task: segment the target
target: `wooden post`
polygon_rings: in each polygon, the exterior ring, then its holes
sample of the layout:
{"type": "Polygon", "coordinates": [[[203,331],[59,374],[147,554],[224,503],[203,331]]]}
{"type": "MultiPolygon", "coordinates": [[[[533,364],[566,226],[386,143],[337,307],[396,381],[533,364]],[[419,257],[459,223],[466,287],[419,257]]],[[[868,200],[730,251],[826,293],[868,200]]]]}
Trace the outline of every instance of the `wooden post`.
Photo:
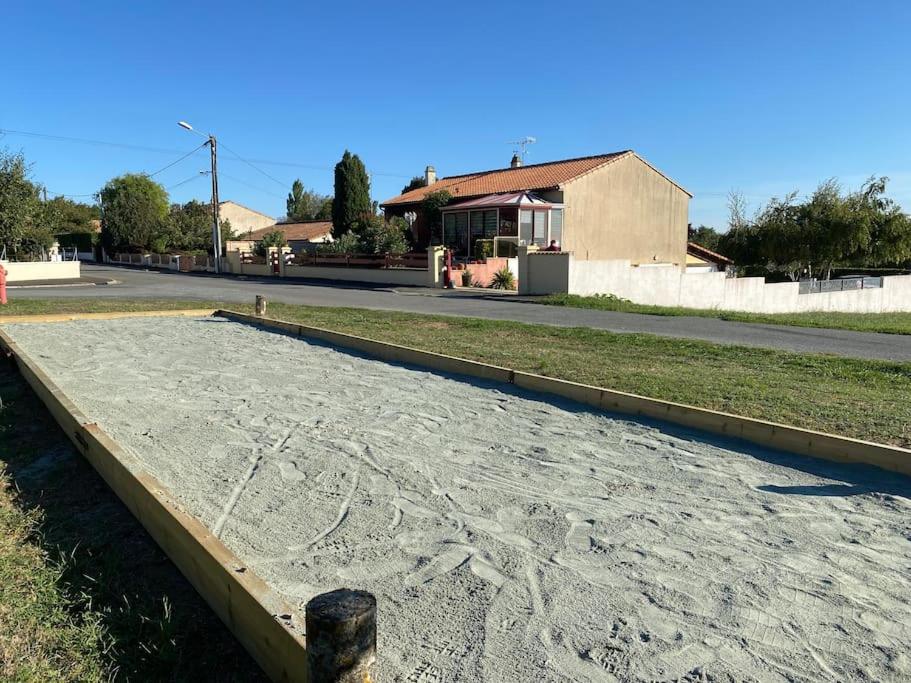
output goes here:
{"type": "Polygon", "coordinates": [[[256,295],[255,304],[255,315],[259,317],[264,317],[266,312],[267,303],[265,298],[261,295],[256,295]]]}
{"type": "Polygon", "coordinates": [[[306,604],[306,644],[310,681],[322,683],[372,683],[371,670],[376,659],[376,598],[368,592],[343,588],[316,596],[306,604]]]}

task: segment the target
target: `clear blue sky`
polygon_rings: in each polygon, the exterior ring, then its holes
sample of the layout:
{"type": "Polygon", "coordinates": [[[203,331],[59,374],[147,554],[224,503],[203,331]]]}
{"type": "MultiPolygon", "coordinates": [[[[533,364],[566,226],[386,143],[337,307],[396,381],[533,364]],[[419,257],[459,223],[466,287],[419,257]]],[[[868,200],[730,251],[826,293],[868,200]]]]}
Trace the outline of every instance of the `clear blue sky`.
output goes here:
{"type": "MultiPolygon", "coordinates": [[[[55,193],[90,194],[115,174],[158,170],[198,143],[195,137],[175,125],[180,118],[217,135],[223,145],[250,159],[301,165],[257,164],[280,184],[222,152],[221,196],[279,216],[291,181],[296,177],[320,192],[331,193],[332,167],[346,147],[361,156],[371,174],[374,199],[387,199],[431,162],[442,175],[506,166],[513,150],[508,142],[530,134],[539,140],[529,150],[528,163],[632,148],[694,193],[690,221],[724,227],[726,192],[736,187],[754,204],[792,189],[808,192],[821,180],[834,176],[853,187],[872,174],[891,176],[890,193],[911,211],[911,2],[596,2],[324,3],[36,2],[6,1],[0,19],[0,128],[131,144],[155,149],[131,150],[6,134],[0,145],[26,153],[36,178],[55,193]]],[[[155,177],[172,187],[209,167],[205,149],[155,177]]],[[[171,189],[172,201],[209,198],[207,179],[200,177],[171,189]]]]}

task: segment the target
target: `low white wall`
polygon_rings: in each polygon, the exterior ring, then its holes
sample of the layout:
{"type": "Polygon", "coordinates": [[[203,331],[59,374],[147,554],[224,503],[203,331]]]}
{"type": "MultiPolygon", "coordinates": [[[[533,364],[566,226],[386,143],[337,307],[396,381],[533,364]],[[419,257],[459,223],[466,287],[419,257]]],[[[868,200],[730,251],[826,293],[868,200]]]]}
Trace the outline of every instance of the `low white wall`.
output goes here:
{"type": "Polygon", "coordinates": [[[18,282],[41,280],[55,280],[80,278],[80,261],[27,262],[13,262],[3,261],[2,265],[7,271],[7,281],[11,284],[18,282]]]}
{"type": "Polygon", "coordinates": [[[868,313],[911,311],[911,276],[888,276],[883,278],[883,287],[833,292],[799,294],[799,283],[765,283],[764,278],[728,278],[725,273],[686,272],[674,266],[633,266],[626,260],[596,261],[575,260],[570,253],[552,254],[530,253],[522,263],[524,272],[520,274],[520,284],[525,279],[524,294],[568,293],[580,295],[612,294],[639,304],[663,306],[727,310],[762,313],[785,313],[819,311],[868,313]]]}

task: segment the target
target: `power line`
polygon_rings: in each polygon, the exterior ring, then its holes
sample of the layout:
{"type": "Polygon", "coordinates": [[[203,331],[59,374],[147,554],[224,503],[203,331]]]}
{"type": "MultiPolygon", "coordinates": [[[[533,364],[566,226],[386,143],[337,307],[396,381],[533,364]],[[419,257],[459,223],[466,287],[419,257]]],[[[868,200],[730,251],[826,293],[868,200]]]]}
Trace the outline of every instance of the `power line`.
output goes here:
{"type": "Polygon", "coordinates": [[[169,190],[173,189],[205,176],[209,174],[209,171],[201,171],[194,175],[179,182],[169,186],[165,189],[169,190]]]}
{"type": "Polygon", "coordinates": [[[195,153],[200,149],[205,146],[209,142],[205,142],[179,158],[158,170],[150,174],[145,174],[150,178],[151,178],[179,163],[195,153]]]}
{"type": "Polygon", "coordinates": [[[234,150],[221,142],[221,146],[231,152],[235,157],[266,177],[275,182],[284,188],[288,188],[288,183],[279,180],[261,169],[257,166],[242,157],[234,150]]]}
{"type": "MultiPolygon", "coordinates": [[[[34,138],[99,146],[103,146],[164,154],[182,153],[182,150],[159,148],[115,142],[74,137],[53,135],[34,132],[0,128],[0,133],[25,136],[34,138]]],[[[330,171],[334,170],[334,166],[306,163],[259,159],[246,160],[237,155],[237,159],[228,158],[228,160],[239,160],[251,165],[255,163],[270,166],[278,166],[316,170],[325,170],[330,171]]],[[[370,175],[410,179],[413,175],[381,171],[370,171],[370,175]]],[[[236,155],[234,151],[220,143],[224,147],[236,155]]]]}
{"type": "Polygon", "coordinates": [[[226,174],[220,171],[218,175],[222,178],[226,178],[261,192],[280,199],[284,199],[285,197],[279,194],[252,184],[238,178],[226,174]]]}

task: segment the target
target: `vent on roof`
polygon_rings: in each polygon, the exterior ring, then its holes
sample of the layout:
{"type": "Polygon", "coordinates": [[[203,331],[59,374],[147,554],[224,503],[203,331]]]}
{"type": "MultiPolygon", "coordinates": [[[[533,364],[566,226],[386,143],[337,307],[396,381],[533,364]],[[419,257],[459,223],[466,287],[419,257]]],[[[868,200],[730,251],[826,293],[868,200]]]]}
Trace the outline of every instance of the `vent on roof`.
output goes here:
{"type": "Polygon", "coordinates": [[[510,168],[517,168],[522,166],[522,160],[517,153],[513,155],[510,164],[510,168]]]}

